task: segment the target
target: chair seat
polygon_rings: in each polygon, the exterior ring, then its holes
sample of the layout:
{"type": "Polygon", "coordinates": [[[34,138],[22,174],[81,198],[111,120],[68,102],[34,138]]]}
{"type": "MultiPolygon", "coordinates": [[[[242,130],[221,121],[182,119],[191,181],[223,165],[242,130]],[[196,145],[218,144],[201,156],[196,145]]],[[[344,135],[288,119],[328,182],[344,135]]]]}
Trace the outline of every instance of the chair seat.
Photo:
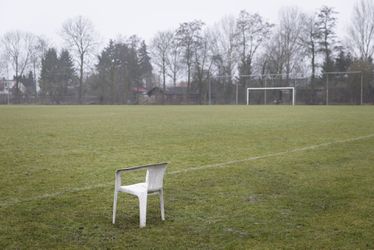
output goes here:
{"type": "Polygon", "coordinates": [[[120,186],[119,191],[122,192],[129,193],[137,196],[139,194],[143,193],[147,193],[147,184],[145,183],[138,183],[136,184],[124,186],[120,186]]]}

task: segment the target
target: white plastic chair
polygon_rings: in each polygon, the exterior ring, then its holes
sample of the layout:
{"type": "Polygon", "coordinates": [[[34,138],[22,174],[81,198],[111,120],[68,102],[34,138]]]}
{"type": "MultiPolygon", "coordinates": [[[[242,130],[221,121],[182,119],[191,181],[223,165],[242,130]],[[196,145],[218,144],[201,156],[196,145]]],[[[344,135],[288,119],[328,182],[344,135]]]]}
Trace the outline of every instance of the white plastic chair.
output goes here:
{"type": "Polygon", "coordinates": [[[137,196],[139,200],[140,224],[140,228],[145,227],[146,223],[147,198],[148,194],[160,194],[160,199],[161,219],[165,220],[164,208],[163,189],[163,180],[164,174],[168,163],[160,163],[158,164],[148,165],[128,168],[116,170],[115,175],[115,186],[114,195],[113,212],[113,216],[112,223],[115,224],[116,212],[118,193],[121,192],[128,193],[137,196]],[[144,183],[139,183],[131,185],[122,186],[121,177],[122,172],[130,172],[140,170],[144,170],[142,169],[147,169],[146,177],[144,183]]]}

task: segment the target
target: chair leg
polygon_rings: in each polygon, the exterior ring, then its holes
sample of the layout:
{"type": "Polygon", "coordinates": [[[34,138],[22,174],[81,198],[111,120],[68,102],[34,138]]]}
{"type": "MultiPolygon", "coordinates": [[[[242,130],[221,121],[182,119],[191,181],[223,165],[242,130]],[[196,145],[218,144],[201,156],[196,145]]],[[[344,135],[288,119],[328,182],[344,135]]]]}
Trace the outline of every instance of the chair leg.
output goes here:
{"type": "Polygon", "coordinates": [[[142,228],[146,226],[146,222],[147,204],[147,193],[145,193],[138,196],[139,200],[139,209],[140,215],[139,213],[140,221],[140,228],[142,228]]]}
{"type": "Polygon", "coordinates": [[[116,214],[117,202],[118,194],[118,193],[115,189],[114,195],[113,210],[113,214],[112,223],[115,224],[116,214]]]}
{"type": "Polygon", "coordinates": [[[165,218],[164,205],[163,189],[161,189],[160,192],[160,206],[161,214],[161,218],[164,222],[165,218]]]}

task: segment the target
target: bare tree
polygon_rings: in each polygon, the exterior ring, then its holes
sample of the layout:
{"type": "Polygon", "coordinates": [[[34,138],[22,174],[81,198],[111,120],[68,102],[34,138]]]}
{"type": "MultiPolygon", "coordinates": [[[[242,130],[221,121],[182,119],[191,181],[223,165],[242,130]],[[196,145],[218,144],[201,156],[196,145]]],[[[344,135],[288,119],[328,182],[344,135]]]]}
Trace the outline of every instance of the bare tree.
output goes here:
{"type": "Polygon", "coordinates": [[[184,49],[184,57],[186,65],[187,71],[187,92],[191,87],[191,72],[193,61],[195,47],[198,46],[202,39],[201,34],[202,28],[204,24],[201,20],[194,20],[196,21],[182,23],[179,27],[176,32],[176,38],[180,47],[184,49]]]}
{"type": "Polygon", "coordinates": [[[255,55],[259,48],[270,36],[273,25],[267,22],[258,14],[251,14],[244,10],[242,10],[239,15],[237,22],[237,38],[239,51],[241,60],[240,65],[240,75],[250,75],[252,70],[252,65],[255,55]]]}
{"type": "Polygon", "coordinates": [[[333,53],[336,48],[336,31],[335,33],[337,17],[335,15],[338,13],[331,7],[323,6],[319,11],[317,19],[317,23],[319,30],[320,35],[319,40],[320,51],[324,54],[325,59],[323,67],[323,71],[328,72],[333,70],[333,61],[332,57],[333,53]]]}
{"type": "Polygon", "coordinates": [[[175,33],[174,36],[171,42],[169,51],[167,57],[167,68],[168,68],[167,72],[168,76],[172,79],[173,83],[175,87],[180,73],[182,70],[182,61],[181,63],[182,55],[182,49],[175,37],[175,33]]]}
{"type": "Polygon", "coordinates": [[[12,67],[15,74],[16,85],[15,86],[15,93],[16,101],[18,104],[20,96],[19,79],[24,73],[28,66],[30,66],[32,56],[35,51],[35,43],[36,39],[34,35],[30,33],[18,31],[9,32],[4,35],[2,39],[3,50],[5,54],[5,57],[12,67]]]}
{"type": "MultiPolygon", "coordinates": [[[[233,79],[237,69],[238,61],[238,50],[237,48],[238,44],[237,40],[236,19],[234,16],[226,16],[211,28],[211,42],[210,46],[212,51],[212,62],[214,67],[212,71],[214,70],[218,76],[219,82],[222,85],[225,102],[230,102],[233,84],[233,79]]],[[[237,90],[237,94],[239,93],[237,90]]]]}
{"type": "MultiPolygon", "coordinates": [[[[162,75],[163,91],[165,95],[166,89],[166,80],[167,72],[168,54],[170,50],[172,44],[173,36],[173,32],[167,31],[165,32],[158,32],[153,39],[151,45],[152,60],[155,65],[159,68],[162,75]]],[[[164,100],[164,95],[163,97],[163,102],[164,100]]]]}
{"type": "Polygon", "coordinates": [[[303,23],[302,32],[299,38],[301,44],[310,60],[310,64],[312,72],[311,71],[312,82],[314,81],[316,73],[317,62],[316,62],[318,50],[318,38],[320,37],[319,32],[316,21],[316,16],[314,15],[304,15],[302,19],[303,19],[303,23]]]}
{"type": "Polygon", "coordinates": [[[210,70],[212,66],[212,55],[211,51],[212,37],[210,32],[207,29],[203,34],[201,41],[198,45],[193,48],[195,48],[194,55],[194,63],[195,67],[194,68],[195,78],[197,83],[197,87],[199,92],[199,103],[202,104],[205,87],[204,89],[204,81],[209,79],[210,75],[210,70]]]}
{"type": "Polygon", "coordinates": [[[35,93],[37,93],[37,88],[36,84],[37,80],[37,76],[38,76],[40,71],[42,60],[42,59],[44,55],[48,49],[49,45],[47,40],[40,36],[37,36],[35,42],[33,52],[31,56],[31,60],[33,76],[35,87],[35,93]]]}
{"type": "Polygon", "coordinates": [[[288,80],[293,70],[297,67],[304,56],[303,53],[302,46],[299,41],[303,30],[303,14],[298,8],[290,7],[291,8],[286,8],[281,11],[279,28],[279,32],[280,40],[284,58],[284,68],[287,81],[288,80]]]}
{"type": "Polygon", "coordinates": [[[83,102],[82,101],[82,93],[84,73],[84,69],[87,62],[88,58],[94,51],[96,47],[97,43],[97,36],[92,22],[88,19],[81,16],[79,16],[68,20],[63,24],[62,31],[62,36],[65,41],[67,45],[72,51],[75,56],[78,63],[79,69],[79,88],[78,93],[79,103],[83,102]]]}
{"type": "Polygon", "coordinates": [[[262,63],[262,71],[265,72],[272,74],[282,74],[284,70],[285,60],[285,54],[282,38],[278,29],[274,34],[270,40],[266,43],[266,48],[263,56],[265,59],[262,63]]]}
{"type": "Polygon", "coordinates": [[[236,26],[236,19],[232,16],[227,16],[220,20],[220,22],[215,25],[212,30],[212,48],[214,56],[220,58],[222,63],[222,68],[223,72],[221,72],[226,78],[226,75],[230,83],[232,82],[235,71],[238,55],[237,57],[236,26]]]}
{"type": "Polygon", "coordinates": [[[4,54],[3,55],[1,49],[0,52],[0,78],[4,77],[8,77],[8,65],[7,60],[4,54]]]}
{"type": "Polygon", "coordinates": [[[352,18],[351,24],[348,30],[349,39],[348,37],[349,46],[352,50],[360,59],[364,61],[368,61],[373,55],[374,51],[374,2],[371,0],[361,0],[356,3],[353,9],[352,18]]]}

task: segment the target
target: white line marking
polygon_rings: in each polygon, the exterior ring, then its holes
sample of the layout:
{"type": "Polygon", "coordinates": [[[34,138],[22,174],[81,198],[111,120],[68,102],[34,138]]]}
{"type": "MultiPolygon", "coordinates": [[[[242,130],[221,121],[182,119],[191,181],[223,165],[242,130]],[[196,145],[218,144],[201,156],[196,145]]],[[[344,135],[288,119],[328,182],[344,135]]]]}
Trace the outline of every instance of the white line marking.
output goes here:
{"type": "Polygon", "coordinates": [[[244,162],[251,161],[273,157],[290,154],[290,153],[299,152],[316,149],[322,147],[330,146],[331,145],[357,141],[374,137],[374,134],[369,134],[371,135],[357,137],[344,140],[341,140],[325,143],[313,145],[300,148],[293,149],[286,151],[259,156],[251,157],[245,159],[228,161],[228,162],[212,164],[196,167],[192,167],[172,172],[169,172],[169,174],[177,174],[182,173],[199,170],[214,168],[220,168],[225,167],[230,165],[244,162]]]}
{"type": "MultiPolygon", "coordinates": [[[[45,199],[61,196],[68,193],[72,193],[90,190],[92,189],[99,188],[107,187],[111,184],[108,183],[104,184],[100,184],[88,186],[77,188],[66,189],[66,190],[60,192],[48,193],[41,195],[23,199],[14,198],[9,201],[4,202],[0,202],[0,208],[3,208],[18,204],[19,203],[27,202],[45,199]]],[[[115,182],[110,182],[113,183],[115,182]]]]}
{"type": "MultiPolygon", "coordinates": [[[[194,171],[209,169],[214,168],[218,168],[227,167],[234,164],[245,162],[258,160],[273,157],[285,155],[292,153],[305,151],[312,150],[322,147],[326,147],[331,145],[340,144],[362,140],[367,139],[374,137],[374,134],[368,134],[370,135],[363,136],[342,140],[338,140],[336,141],[319,144],[298,148],[293,149],[286,151],[247,158],[239,160],[234,160],[221,163],[212,164],[195,167],[188,167],[182,170],[168,172],[168,175],[174,175],[194,171]]],[[[111,182],[94,185],[77,188],[73,188],[65,190],[60,192],[48,193],[41,195],[25,199],[14,199],[3,202],[0,202],[0,208],[4,208],[15,205],[20,203],[51,198],[61,196],[68,193],[74,193],[99,188],[107,187],[113,185],[114,181],[111,182]]]]}

